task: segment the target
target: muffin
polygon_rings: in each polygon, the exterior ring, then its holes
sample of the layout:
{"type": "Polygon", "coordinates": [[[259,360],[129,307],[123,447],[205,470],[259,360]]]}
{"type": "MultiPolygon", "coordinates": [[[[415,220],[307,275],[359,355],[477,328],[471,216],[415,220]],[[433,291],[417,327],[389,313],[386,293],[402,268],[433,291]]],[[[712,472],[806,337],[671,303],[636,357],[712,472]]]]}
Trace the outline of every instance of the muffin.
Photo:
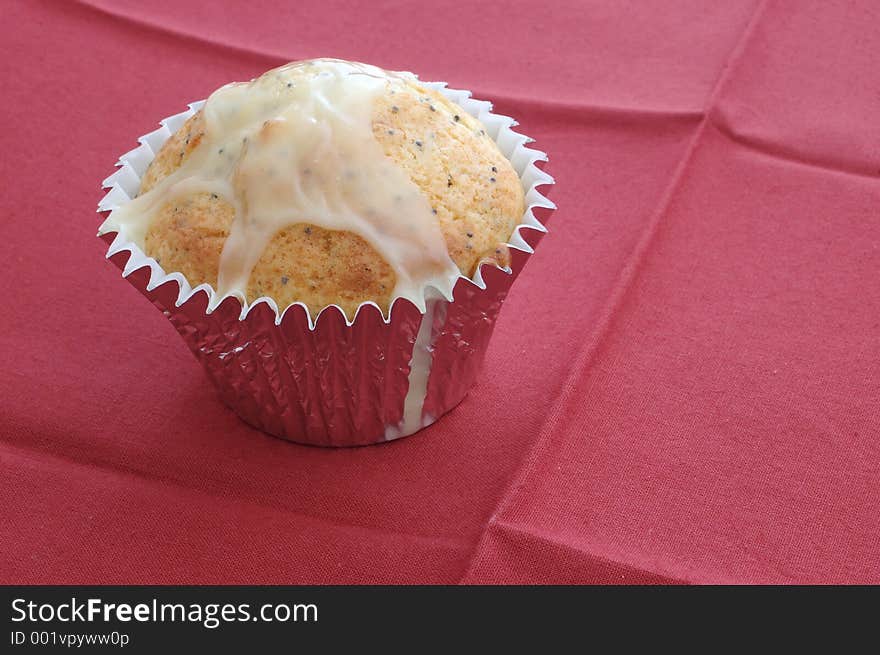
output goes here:
{"type": "Polygon", "coordinates": [[[522,262],[513,260],[531,249],[518,228],[530,227],[534,243],[543,229],[531,210],[551,206],[533,187],[552,181],[532,164],[543,155],[524,147],[525,138],[510,131],[511,120],[489,114],[485,106],[463,94],[420,83],[415,76],[342,60],[321,59],[288,64],[250,81],[222,86],[200,107],[174,120],[177,129],[163,128],[137,163],[123,160],[123,168],[138,173],[137,188],[128,174],[126,195],[134,198],[116,204],[100,232],[118,234],[110,253],[131,252],[125,271],[148,265],[151,278],[142,290],[168,315],[207,370],[225,400],[242,418],[270,433],[305,443],[334,446],[370,443],[413,433],[459,402],[471,384],[502,298],[522,262]],[[159,299],[154,291],[163,277],[179,282],[177,298],[159,299]],[[257,323],[253,309],[261,304],[274,308],[273,326],[257,323]],[[315,320],[331,306],[342,310],[343,330],[331,319],[315,320]],[[483,270],[506,271],[491,288],[483,279],[483,270]],[[231,295],[241,308],[239,312],[215,311],[231,295]],[[200,288],[207,296],[207,305],[195,312],[192,303],[200,288]],[[381,321],[371,320],[365,308],[379,309],[381,321]],[[405,300],[413,310],[396,308],[405,300]]]}

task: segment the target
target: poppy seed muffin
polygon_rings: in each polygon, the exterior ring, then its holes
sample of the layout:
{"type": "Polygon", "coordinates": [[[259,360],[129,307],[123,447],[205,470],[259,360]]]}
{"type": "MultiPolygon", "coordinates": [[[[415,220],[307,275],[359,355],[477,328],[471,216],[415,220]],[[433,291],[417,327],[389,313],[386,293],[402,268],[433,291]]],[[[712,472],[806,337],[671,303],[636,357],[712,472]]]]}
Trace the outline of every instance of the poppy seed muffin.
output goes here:
{"type": "MultiPolygon", "coordinates": [[[[407,77],[390,77],[373,100],[370,116],[372,136],[386,158],[402,171],[430,206],[431,214],[442,235],[449,258],[463,275],[472,276],[481,260],[489,260],[506,267],[510,258],[505,244],[524,213],[524,195],[518,175],[479,122],[438,93],[407,77]]],[[[295,302],[303,302],[314,315],[331,303],[340,306],[351,319],[360,303],[373,300],[386,314],[396,295],[399,274],[365,235],[349,229],[332,229],[317,215],[280,222],[247,275],[245,297],[250,302],[267,295],[282,309],[295,302]]],[[[158,203],[144,234],[143,249],[168,272],[181,272],[193,286],[207,282],[217,290],[222,254],[242,204],[218,193],[198,188],[190,192],[180,191],[158,203]]],[[[188,119],[162,146],[143,177],[139,195],[148,194],[207,145],[205,109],[188,119]]],[[[306,194],[310,185],[327,187],[359,172],[345,168],[329,176],[300,166],[296,183],[306,194]]],[[[288,67],[278,84],[290,86],[317,74],[322,69],[306,62],[288,67]]],[[[275,138],[276,123],[267,119],[251,140],[275,138]]],[[[236,177],[241,185],[263,183],[260,176],[236,177]]],[[[257,81],[277,73],[270,71],[257,81]]],[[[269,176],[274,172],[258,169],[269,176]]]]}
{"type": "Polygon", "coordinates": [[[271,435],[313,446],[356,446],[386,442],[419,432],[458,405],[474,385],[504,299],[546,229],[532,210],[554,207],[536,188],[554,181],[534,164],[547,156],[524,145],[531,139],[512,130],[513,119],[492,114],[466,91],[442,88],[437,93],[409,73],[390,72],[365,64],[333,58],[289,63],[247,82],[226,84],[185,112],[162,120],[162,127],[140,138],[141,146],[119,158],[121,170],[107,179],[99,211],[108,213],[98,232],[106,240],[115,233],[106,255],[122,268],[123,277],[148,297],[181,335],[225,403],[245,422],[271,435]],[[477,280],[482,262],[507,268],[507,275],[490,274],[477,280]],[[413,307],[392,308],[404,299],[413,307]]]}

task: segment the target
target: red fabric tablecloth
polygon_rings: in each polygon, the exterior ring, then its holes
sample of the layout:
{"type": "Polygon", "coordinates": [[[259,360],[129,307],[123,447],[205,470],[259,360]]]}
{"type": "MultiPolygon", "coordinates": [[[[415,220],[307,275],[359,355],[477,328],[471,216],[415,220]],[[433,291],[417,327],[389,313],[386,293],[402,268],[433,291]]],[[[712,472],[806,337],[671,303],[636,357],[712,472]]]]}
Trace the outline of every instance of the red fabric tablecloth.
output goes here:
{"type": "Polygon", "coordinates": [[[2,5],[1,180],[2,310],[0,326],[0,583],[577,582],[880,582],[880,6],[875,2],[578,2],[431,3],[252,0],[242,3],[5,0],[2,5]],[[248,79],[284,61],[317,56],[357,59],[442,80],[493,101],[550,155],[557,205],[547,236],[514,287],[499,321],[480,384],[457,410],[417,436],[379,447],[328,451],[294,445],[253,431],[223,406],[172,326],[102,258],[106,248],[95,236],[100,182],[138,136],[226,81],[248,79]]]}

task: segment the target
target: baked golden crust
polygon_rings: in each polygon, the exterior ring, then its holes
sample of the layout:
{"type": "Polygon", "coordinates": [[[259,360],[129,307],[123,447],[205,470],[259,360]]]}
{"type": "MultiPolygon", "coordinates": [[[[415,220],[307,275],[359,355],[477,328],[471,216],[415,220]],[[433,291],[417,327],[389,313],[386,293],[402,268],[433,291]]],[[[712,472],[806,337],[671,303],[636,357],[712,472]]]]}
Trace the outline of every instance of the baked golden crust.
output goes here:
{"type": "MultiPolygon", "coordinates": [[[[518,175],[479,123],[441,95],[414,82],[406,82],[377,97],[371,127],[386,156],[402,168],[430,202],[435,211],[451,258],[465,275],[472,276],[479,262],[485,258],[506,267],[510,257],[505,244],[524,212],[524,198],[518,175]]],[[[351,318],[360,302],[373,301],[387,312],[396,282],[395,273],[370,244],[356,234],[300,223],[285,227],[276,233],[251,273],[246,292],[249,300],[269,295],[282,309],[297,300],[306,304],[314,315],[328,304],[338,304],[351,318]]],[[[194,286],[206,282],[216,287],[220,256],[235,214],[232,205],[215,194],[201,193],[163,205],[150,225],[145,238],[145,253],[155,258],[166,271],[180,271],[194,286]]],[[[145,193],[180,166],[199,143],[205,131],[201,111],[189,119],[164,145],[142,178],[141,193],[145,193]]]]}

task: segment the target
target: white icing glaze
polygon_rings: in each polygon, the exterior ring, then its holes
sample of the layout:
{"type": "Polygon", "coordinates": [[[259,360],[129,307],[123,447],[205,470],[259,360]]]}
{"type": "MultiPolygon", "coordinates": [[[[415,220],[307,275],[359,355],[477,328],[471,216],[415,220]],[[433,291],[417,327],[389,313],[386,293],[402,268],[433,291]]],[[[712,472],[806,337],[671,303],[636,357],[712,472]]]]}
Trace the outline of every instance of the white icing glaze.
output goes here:
{"type": "Polygon", "coordinates": [[[231,294],[244,300],[249,276],[275,233],[294,223],[308,223],[332,230],[347,230],[364,238],[397,273],[396,297],[405,297],[424,309],[424,292],[432,286],[448,299],[460,272],[449,256],[440,227],[427,199],[402,169],[386,156],[372,133],[372,115],[375,98],[393,84],[403,84],[408,74],[391,73],[372,66],[338,60],[322,59],[293,63],[268,72],[251,82],[225,85],[211,95],[204,106],[205,134],[181,166],[149,191],[114,210],[110,218],[124,236],[142,247],[151,221],[168,202],[200,192],[218,194],[235,208],[235,216],[220,258],[216,303],[231,294]]]}
{"type": "Polygon", "coordinates": [[[422,317],[419,330],[413,348],[410,364],[410,371],[408,379],[408,390],[404,400],[404,410],[402,420],[398,425],[386,427],[385,438],[391,440],[412,434],[432,423],[434,419],[428,416],[423,417],[423,411],[433,359],[433,348],[436,335],[433,329],[436,317],[442,325],[445,320],[447,302],[441,299],[431,296],[429,291],[429,296],[426,302],[426,310],[422,317]]]}

